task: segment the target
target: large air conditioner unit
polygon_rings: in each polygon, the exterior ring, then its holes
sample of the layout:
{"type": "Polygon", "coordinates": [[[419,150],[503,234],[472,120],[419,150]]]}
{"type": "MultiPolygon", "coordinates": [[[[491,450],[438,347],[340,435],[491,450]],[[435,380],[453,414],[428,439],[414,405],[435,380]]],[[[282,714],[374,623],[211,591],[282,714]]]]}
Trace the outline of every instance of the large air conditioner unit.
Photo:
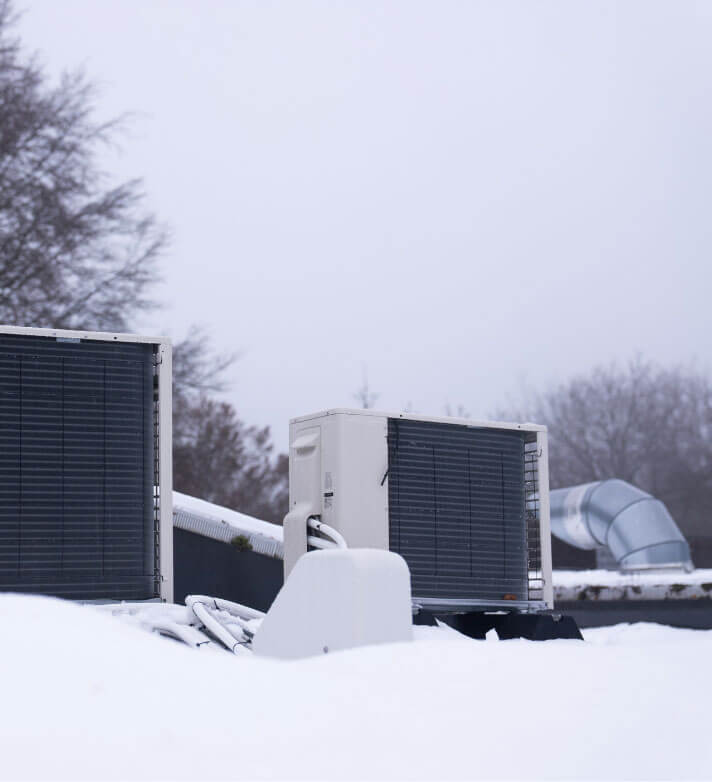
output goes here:
{"type": "Polygon", "coordinates": [[[553,608],[549,514],[547,436],[545,427],[532,424],[485,423],[453,418],[428,418],[413,414],[337,409],[293,419],[290,424],[290,511],[285,520],[285,571],[287,575],[318,531],[307,531],[307,519],[316,517],[342,534],[348,546],[387,549],[401,554],[410,568],[413,601],[424,609],[442,612],[496,610],[535,612],[553,608]]]}
{"type": "Polygon", "coordinates": [[[46,594],[81,600],[173,600],[172,556],[171,345],[167,338],[0,326],[0,590],[46,594]]]}

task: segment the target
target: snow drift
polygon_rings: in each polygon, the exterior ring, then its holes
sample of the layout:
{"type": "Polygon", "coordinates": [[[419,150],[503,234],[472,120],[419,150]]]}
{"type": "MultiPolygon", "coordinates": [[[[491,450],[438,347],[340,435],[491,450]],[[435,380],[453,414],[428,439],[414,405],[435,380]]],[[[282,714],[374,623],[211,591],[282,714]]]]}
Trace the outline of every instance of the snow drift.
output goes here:
{"type": "Polygon", "coordinates": [[[0,658],[5,675],[0,733],[2,777],[79,779],[156,778],[369,778],[703,778],[712,766],[712,749],[707,738],[712,682],[708,673],[712,632],[679,630],[649,625],[627,626],[585,631],[588,643],[507,641],[494,643],[470,641],[448,629],[416,628],[420,641],[357,649],[291,663],[191,649],[148,633],[95,609],[49,598],[1,595],[4,638],[0,658]]]}

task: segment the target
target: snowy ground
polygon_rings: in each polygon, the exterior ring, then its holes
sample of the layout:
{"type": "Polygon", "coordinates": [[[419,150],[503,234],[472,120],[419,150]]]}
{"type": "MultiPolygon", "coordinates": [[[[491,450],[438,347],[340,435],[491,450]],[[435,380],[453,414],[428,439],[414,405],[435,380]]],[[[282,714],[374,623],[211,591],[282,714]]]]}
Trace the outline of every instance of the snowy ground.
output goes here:
{"type": "Polygon", "coordinates": [[[448,629],[420,628],[416,642],[354,650],[296,662],[280,662],[188,648],[160,638],[91,608],[46,598],[2,595],[3,643],[0,652],[3,680],[0,734],[0,778],[192,778],[438,779],[451,778],[706,778],[712,773],[712,744],[709,740],[709,716],[712,699],[712,632],[674,629],[651,625],[624,626],[586,631],[587,642],[470,641],[448,629]]]}

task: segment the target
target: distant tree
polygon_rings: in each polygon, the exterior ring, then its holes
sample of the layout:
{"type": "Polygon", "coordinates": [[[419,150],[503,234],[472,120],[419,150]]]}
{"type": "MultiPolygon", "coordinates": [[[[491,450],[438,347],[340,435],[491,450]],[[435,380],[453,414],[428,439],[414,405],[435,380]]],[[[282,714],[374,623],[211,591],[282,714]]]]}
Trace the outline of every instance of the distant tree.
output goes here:
{"type": "Polygon", "coordinates": [[[608,478],[617,477],[639,486],[665,502],[682,529],[689,535],[712,535],[712,381],[705,373],[683,366],[668,368],[638,358],[623,367],[617,365],[601,366],[526,401],[522,409],[503,415],[546,424],[549,430],[551,486],[555,488],[608,478]]]}
{"type": "Polygon", "coordinates": [[[381,394],[371,391],[369,386],[368,377],[364,367],[362,384],[353,395],[354,399],[359,402],[360,406],[364,409],[371,409],[381,394]]]}
{"type": "Polygon", "coordinates": [[[236,353],[216,353],[211,345],[209,335],[204,329],[193,326],[184,338],[175,342],[173,348],[173,403],[174,439],[179,440],[182,434],[182,428],[189,418],[191,409],[202,402],[206,397],[224,392],[230,387],[225,374],[238,358],[236,353]]]}
{"type": "Polygon", "coordinates": [[[467,418],[471,417],[469,412],[463,404],[459,404],[454,408],[449,402],[444,405],[444,414],[449,417],[467,418]]]}
{"type": "Polygon", "coordinates": [[[233,405],[210,397],[227,390],[226,371],[236,359],[236,354],[217,354],[212,350],[207,334],[199,329],[192,329],[189,335],[174,345],[174,387],[173,402],[174,424],[174,487],[179,491],[232,508],[268,521],[281,522],[288,509],[288,460],[285,455],[274,453],[269,426],[262,428],[247,425],[238,417],[233,405]]]}
{"type": "Polygon", "coordinates": [[[202,397],[188,408],[181,421],[180,432],[174,443],[174,485],[177,490],[229,507],[265,520],[280,523],[288,509],[288,460],[285,454],[274,456],[269,427],[260,428],[243,424],[230,404],[202,397]]]}
{"type": "Polygon", "coordinates": [[[115,121],[100,123],[94,117],[94,90],[81,73],[66,74],[53,86],[35,59],[25,56],[11,30],[14,20],[11,0],[0,0],[0,322],[39,326],[124,330],[136,314],[152,304],[147,293],[157,277],[156,260],[166,243],[166,233],[144,207],[140,180],[133,180],[113,185],[97,164],[98,148],[113,141],[121,123],[115,121]]]}

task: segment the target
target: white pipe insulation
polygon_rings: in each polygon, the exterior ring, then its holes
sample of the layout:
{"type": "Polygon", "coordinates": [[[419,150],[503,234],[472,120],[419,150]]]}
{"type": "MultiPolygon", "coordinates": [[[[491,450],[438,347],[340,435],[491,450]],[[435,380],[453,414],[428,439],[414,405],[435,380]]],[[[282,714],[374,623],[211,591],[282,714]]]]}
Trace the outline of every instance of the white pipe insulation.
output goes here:
{"type": "Polygon", "coordinates": [[[206,629],[221,642],[224,646],[235,654],[245,652],[245,644],[251,640],[253,633],[251,629],[247,626],[247,622],[253,619],[260,619],[264,618],[264,613],[240,604],[218,598],[199,595],[186,596],[185,602],[206,629]],[[226,612],[232,621],[230,623],[238,626],[241,637],[237,638],[221,620],[212,614],[212,610],[226,612]]]}

